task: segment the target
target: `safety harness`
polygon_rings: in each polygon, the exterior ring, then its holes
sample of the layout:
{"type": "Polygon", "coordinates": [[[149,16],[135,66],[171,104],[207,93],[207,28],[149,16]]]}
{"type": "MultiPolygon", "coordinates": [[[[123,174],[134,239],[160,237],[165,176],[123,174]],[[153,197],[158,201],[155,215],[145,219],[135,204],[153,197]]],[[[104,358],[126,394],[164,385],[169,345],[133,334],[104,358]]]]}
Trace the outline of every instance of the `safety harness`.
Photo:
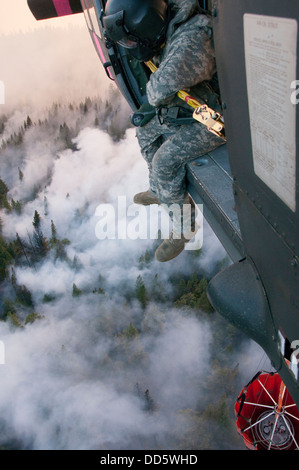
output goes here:
{"type": "MultiPolygon", "coordinates": [[[[197,100],[191,96],[186,92],[180,89],[177,93],[178,97],[185,102],[194,109],[192,117],[199,122],[206,126],[213,133],[220,137],[225,138],[224,131],[224,124],[222,116],[219,112],[217,112],[212,109],[206,104],[202,104],[197,100]]],[[[152,61],[149,61],[145,63],[152,73],[153,73],[158,69],[152,61]]]]}
{"type": "MultiPolygon", "coordinates": [[[[213,110],[206,104],[202,104],[183,90],[178,90],[177,95],[178,97],[189,105],[193,109],[192,113],[188,112],[185,108],[177,106],[175,107],[160,107],[155,110],[149,105],[143,105],[139,111],[131,116],[131,122],[136,126],[143,126],[148,122],[157,114],[160,124],[168,123],[174,125],[190,124],[197,121],[206,126],[209,131],[225,140],[225,129],[222,115],[218,112],[213,110]]],[[[149,61],[144,63],[153,73],[158,69],[152,61],[149,61]]]]}

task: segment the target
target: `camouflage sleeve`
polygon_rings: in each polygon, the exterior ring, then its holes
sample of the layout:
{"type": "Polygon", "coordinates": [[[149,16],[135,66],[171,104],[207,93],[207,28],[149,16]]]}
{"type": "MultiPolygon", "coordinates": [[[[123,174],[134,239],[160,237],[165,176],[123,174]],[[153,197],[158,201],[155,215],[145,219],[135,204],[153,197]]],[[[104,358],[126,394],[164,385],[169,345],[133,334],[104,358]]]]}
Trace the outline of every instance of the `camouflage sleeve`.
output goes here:
{"type": "Polygon", "coordinates": [[[187,90],[191,87],[205,80],[210,80],[216,71],[215,56],[212,38],[212,28],[202,25],[199,15],[185,24],[181,25],[176,31],[170,40],[170,44],[165,46],[165,54],[162,53],[162,59],[158,69],[155,73],[151,75],[150,80],[147,85],[147,91],[148,99],[151,105],[156,106],[167,103],[180,89],[187,90]]]}

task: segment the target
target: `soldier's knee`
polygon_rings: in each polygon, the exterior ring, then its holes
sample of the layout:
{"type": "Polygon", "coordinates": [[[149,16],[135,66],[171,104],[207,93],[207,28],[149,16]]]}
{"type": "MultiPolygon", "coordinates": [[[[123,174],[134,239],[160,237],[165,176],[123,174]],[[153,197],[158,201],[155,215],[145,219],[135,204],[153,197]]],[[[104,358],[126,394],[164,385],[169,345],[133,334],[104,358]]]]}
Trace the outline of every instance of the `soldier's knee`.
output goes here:
{"type": "Polygon", "coordinates": [[[163,151],[163,149],[157,151],[154,157],[153,162],[153,168],[156,173],[161,174],[167,174],[172,172],[177,166],[177,164],[174,159],[170,152],[163,151]]]}

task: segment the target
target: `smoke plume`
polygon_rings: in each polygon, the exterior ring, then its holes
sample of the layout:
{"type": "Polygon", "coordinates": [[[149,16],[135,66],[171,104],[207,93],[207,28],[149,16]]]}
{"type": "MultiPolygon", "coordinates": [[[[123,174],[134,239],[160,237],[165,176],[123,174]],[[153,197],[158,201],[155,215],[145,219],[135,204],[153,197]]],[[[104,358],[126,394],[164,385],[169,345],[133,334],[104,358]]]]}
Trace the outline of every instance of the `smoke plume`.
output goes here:
{"type": "MultiPolygon", "coordinates": [[[[23,85],[33,99],[24,104],[21,82],[14,82],[8,96],[13,105],[12,93],[20,102],[6,111],[1,135],[0,174],[8,189],[6,196],[9,208],[1,208],[2,236],[8,243],[20,238],[24,252],[16,262],[9,264],[7,277],[1,284],[1,303],[0,340],[5,344],[5,364],[0,365],[0,443],[4,448],[31,449],[140,449],[241,448],[241,444],[231,431],[219,438],[220,404],[222,399],[231,405],[239,391],[238,387],[254,363],[255,346],[233,333],[234,354],[229,352],[230,337],[218,339],[226,324],[216,314],[182,304],[191,294],[187,282],[195,271],[207,279],[227,261],[224,250],[207,225],[204,229],[204,243],[200,256],[192,252],[184,252],[177,259],[165,264],[155,263],[153,253],[157,240],[145,239],[98,239],[95,229],[98,221],[96,209],[100,204],[109,204],[117,209],[118,196],[122,196],[130,206],[136,192],[147,189],[147,168],[140,155],[134,129],[128,128],[126,105],[113,89],[104,96],[95,93],[92,99],[78,98],[78,85],[95,79],[88,73],[80,78],[77,64],[71,64],[64,75],[62,62],[66,60],[64,52],[54,58],[55,67],[38,64],[37,54],[49,57],[51,46],[44,40],[34,47],[33,36],[29,38],[30,49],[36,47],[36,59],[25,56],[19,66],[22,71],[35,65],[37,82],[28,85],[25,71],[23,85]],[[72,85],[69,95],[62,97],[58,89],[64,76],[72,85]],[[46,254],[36,248],[36,239],[48,242],[46,254]],[[38,231],[33,224],[35,213],[39,213],[38,231]],[[119,98],[113,107],[110,93],[119,98]],[[227,376],[223,375],[223,363],[227,369],[227,376]],[[185,290],[178,294],[182,282],[185,290]],[[246,374],[242,369],[242,363],[246,364],[246,374]],[[36,106],[41,99],[44,106],[36,106]]],[[[16,47],[21,38],[14,36],[9,47],[16,47]]],[[[81,47],[77,32],[74,36],[74,47],[81,47]]],[[[102,81],[100,87],[93,87],[102,93],[107,84],[102,81]]],[[[13,61],[10,73],[19,74],[13,61]]],[[[148,210],[143,213],[143,223],[147,223],[148,210]]],[[[228,411],[228,424],[232,419],[232,412],[228,411]]]]}

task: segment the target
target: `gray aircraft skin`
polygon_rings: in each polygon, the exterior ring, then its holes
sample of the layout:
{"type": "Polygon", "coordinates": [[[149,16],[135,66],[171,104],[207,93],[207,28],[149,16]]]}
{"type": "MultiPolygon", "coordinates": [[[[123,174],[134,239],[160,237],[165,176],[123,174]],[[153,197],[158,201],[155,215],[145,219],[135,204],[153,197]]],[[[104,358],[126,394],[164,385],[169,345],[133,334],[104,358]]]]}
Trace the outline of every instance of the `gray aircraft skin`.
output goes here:
{"type": "MultiPolygon", "coordinates": [[[[218,273],[208,284],[208,297],[217,311],[262,347],[285,384],[295,403],[299,406],[299,375],[298,371],[299,345],[299,258],[298,143],[299,82],[298,59],[298,32],[299,2],[295,0],[209,0],[200,2],[212,15],[217,66],[226,136],[226,143],[213,152],[197,159],[188,166],[189,193],[197,204],[203,204],[204,216],[223,245],[232,261],[229,267],[218,273]]],[[[148,69],[131,57],[125,49],[106,40],[101,18],[106,0],[68,0],[65,10],[57,8],[58,0],[28,0],[28,5],[37,20],[68,14],[84,13],[91,37],[108,77],[114,81],[135,113],[142,104],[147,102],[145,86],[149,75],[148,69]]]]}

